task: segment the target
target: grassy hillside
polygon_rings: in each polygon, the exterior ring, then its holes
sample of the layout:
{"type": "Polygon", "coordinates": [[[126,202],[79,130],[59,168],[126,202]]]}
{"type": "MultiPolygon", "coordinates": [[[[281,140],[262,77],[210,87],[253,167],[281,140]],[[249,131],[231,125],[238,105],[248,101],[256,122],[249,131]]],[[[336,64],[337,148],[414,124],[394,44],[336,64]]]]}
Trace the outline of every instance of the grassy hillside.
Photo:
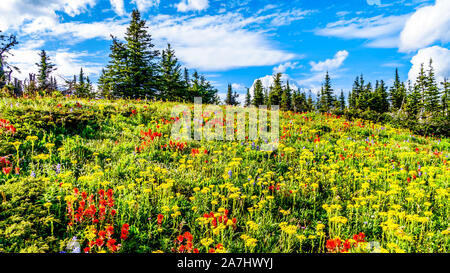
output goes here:
{"type": "Polygon", "coordinates": [[[408,131],[361,120],[348,121],[340,117],[310,113],[296,114],[284,111],[280,116],[281,144],[276,152],[270,153],[258,150],[260,143],[244,142],[202,141],[178,142],[170,140],[170,131],[174,118],[169,115],[174,103],[121,100],[112,101],[102,100],[89,101],[66,98],[2,99],[0,103],[0,192],[2,200],[0,207],[0,252],[77,252],[77,242],[82,252],[349,252],[449,252],[449,169],[450,139],[440,139],[413,135],[408,131]]]}

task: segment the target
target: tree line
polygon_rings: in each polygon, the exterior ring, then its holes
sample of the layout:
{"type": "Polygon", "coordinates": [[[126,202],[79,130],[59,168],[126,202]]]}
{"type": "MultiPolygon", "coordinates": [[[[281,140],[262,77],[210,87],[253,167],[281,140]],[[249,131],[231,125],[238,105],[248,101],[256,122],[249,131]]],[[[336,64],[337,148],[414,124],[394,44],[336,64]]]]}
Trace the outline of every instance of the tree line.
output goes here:
{"type": "Polygon", "coordinates": [[[125,34],[124,41],[120,41],[117,37],[111,36],[112,42],[110,48],[109,61],[107,65],[102,71],[98,81],[98,92],[94,94],[94,89],[89,77],[85,76],[82,67],[78,78],[75,74],[72,80],[63,79],[66,88],[58,91],[58,84],[53,72],[57,69],[44,49],[40,51],[40,62],[36,64],[38,72],[30,75],[24,82],[10,76],[13,70],[20,71],[20,69],[9,64],[7,58],[10,54],[10,50],[18,43],[14,35],[5,35],[0,32],[0,88],[2,92],[14,95],[33,95],[37,94],[48,95],[56,91],[81,97],[90,97],[99,96],[108,98],[155,99],[170,101],[193,102],[195,97],[202,97],[204,103],[214,104],[220,102],[217,89],[202,75],[195,71],[191,74],[188,68],[182,68],[170,44],[162,51],[155,50],[152,38],[148,30],[146,20],[142,19],[139,10],[133,10],[130,23],[125,34]]]}
{"type": "MultiPolygon", "coordinates": [[[[436,80],[431,58],[427,70],[422,63],[418,76],[414,83],[401,81],[399,76],[398,69],[395,70],[394,83],[389,89],[383,80],[376,80],[374,87],[370,81],[366,83],[362,74],[356,77],[351,90],[346,97],[342,89],[338,94],[333,90],[329,73],[327,73],[315,100],[312,97],[311,89],[308,95],[300,90],[292,90],[288,81],[284,85],[281,79],[283,74],[278,73],[273,76],[273,84],[268,88],[264,88],[261,79],[255,81],[253,96],[247,91],[244,106],[252,105],[258,107],[262,105],[279,105],[280,109],[285,111],[302,112],[314,111],[324,113],[331,113],[339,115],[344,115],[349,118],[362,118],[382,122],[389,122],[410,128],[415,132],[422,134],[433,134],[450,136],[450,112],[449,108],[450,86],[447,77],[440,84],[436,80]]],[[[232,105],[238,104],[229,84],[226,103],[232,105]]]]}

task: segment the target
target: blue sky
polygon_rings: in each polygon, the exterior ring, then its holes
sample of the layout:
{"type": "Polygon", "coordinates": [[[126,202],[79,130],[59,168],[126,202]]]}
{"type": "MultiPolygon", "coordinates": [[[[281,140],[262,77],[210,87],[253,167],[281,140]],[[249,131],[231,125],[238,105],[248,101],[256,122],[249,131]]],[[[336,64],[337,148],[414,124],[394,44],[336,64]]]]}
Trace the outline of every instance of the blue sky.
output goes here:
{"type": "Polygon", "coordinates": [[[318,90],[326,71],[330,72],[335,91],[348,91],[357,75],[363,73],[366,79],[373,82],[378,79],[384,79],[390,85],[397,66],[402,80],[413,79],[421,63],[433,58],[438,79],[450,76],[450,0],[350,0],[344,1],[322,0],[300,0],[280,1],[258,0],[131,0],[3,0],[0,9],[0,30],[17,35],[20,42],[8,60],[22,68],[22,74],[15,74],[19,78],[23,78],[30,72],[35,72],[35,63],[38,59],[37,53],[41,49],[47,50],[58,68],[55,75],[69,79],[70,75],[77,74],[81,66],[95,82],[108,60],[110,34],[123,37],[132,9],[137,7],[147,21],[156,46],[161,49],[170,41],[182,64],[203,74],[218,88],[220,93],[225,93],[227,84],[231,83],[239,93],[245,94],[246,87],[251,87],[255,79],[264,77],[267,81],[274,72],[281,72],[298,88],[318,90]]]}

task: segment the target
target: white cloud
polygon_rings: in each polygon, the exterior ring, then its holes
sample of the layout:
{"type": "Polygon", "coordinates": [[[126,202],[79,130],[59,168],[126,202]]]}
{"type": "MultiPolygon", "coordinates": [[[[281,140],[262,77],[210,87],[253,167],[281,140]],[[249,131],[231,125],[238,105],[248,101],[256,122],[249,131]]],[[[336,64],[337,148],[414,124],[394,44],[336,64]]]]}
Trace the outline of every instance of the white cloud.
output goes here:
{"type": "Polygon", "coordinates": [[[150,8],[154,7],[158,7],[160,3],[160,0],[132,0],[132,3],[135,3],[139,11],[144,12],[148,10],[150,8]]]}
{"type": "Polygon", "coordinates": [[[110,0],[110,2],[111,6],[117,15],[122,16],[126,14],[126,12],[124,6],[124,1],[122,0],[110,0]]]}
{"type": "Polygon", "coordinates": [[[36,20],[58,22],[58,17],[54,11],[62,11],[73,17],[87,11],[88,6],[93,7],[97,0],[2,0],[0,7],[0,28],[2,31],[6,31],[10,29],[20,29],[20,26],[25,22],[32,22],[36,20]]]}
{"type": "Polygon", "coordinates": [[[207,0],[181,0],[181,2],[176,5],[178,11],[182,12],[193,11],[199,11],[207,9],[209,6],[209,1],[207,0]]]}
{"type": "Polygon", "coordinates": [[[176,51],[176,53],[186,66],[203,70],[212,71],[217,71],[243,67],[272,65],[293,59],[296,55],[275,48],[263,31],[255,30],[250,30],[247,28],[253,28],[267,18],[254,17],[244,18],[239,14],[228,13],[221,15],[197,17],[174,17],[165,15],[157,16],[148,24],[152,26],[152,34],[156,41],[160,42],[159,46],[164,46],[166,42],[170,42],[176,51]]]}
{"type": "MultiPolygon", "coordinates": [[[[73,75],[77,75],[82,66],[86,76],[98,76],[103,66],[102,64],[91,62],[87,59],[92,59],[93,55],[86,52],[72,52],[66,49],[59,49],[61,50],[47,52],[50,58],[50,61],[56,65],[57,70],[52,74],[55,76],[61,76],[70,79],[73,75]]],[[[11,50],[12,56],[8,59],[10,63],[20,67],[20,73],[14,71],[12,75],[21,80],[28,78],[29,73],[37,74],[37,67],[36,65],[40,60],[39,54],[46,41],[43,40],[29,40],[17,48],[11,50]]]]}
{"type": "Polygon", "coordinates": [[[278,73],[282,73],[286,72],[287,69],[294,69],[298,66],[298,62],[287,62],[282,64],[281,64],[278,66],[273,68],[273,72],[274,74],[278,73]]]}
{"type": "Polygon", "coordinates": [[[334,70],[340,67],[349,55],[348,51],[344,50],[340,51],[338,51],[332,59],[328,59],[324,61],[318,62],[317,63],[312,61],[310,62],[311,68],[312,66],[311,71],[323,72],[326,71],[334,70]]]}
{"type": "Polygon", "coordinates": [[[393,48],[398,46],[399,42],[399,34],[403,29],[406,22],[410,16],[410,14],[395,16],[395,15],[384,17],[386,16],[381,15],[369,18],[355,18],[348,20],[342,20],[328,24],[325,28],[314,31],[317,35],[343,38],[348,39],[367,39],[371,41],[366,45],[370,47],[389,48],[393,48]]]}
{"type": "Polygon", "coordinates": [[[446,77],[450,77],[450,49],[444,48],[437,46],[430,47],[419,50],[417,54],[411,59],[412,66],[408,74],[408,79],[413,83],[414,83],[419,72],[422,62],[426,71],[427,70],[430,58],[433,60],[433,67],[435,71],[436,80],[440,83],[446,77]]]}
{"type": "Polygon", "coordinates": [[[430,45],[438,41],[445,43],[450,41],[450,0],[436,0],[435,5],[420,8],[409,18],[400,36],[400,50],[404,52],[410,52],[430,45]]]}
{"type": "Polygon", "coordinates": [[[74,16],[79,15],[79,14],[87,11],[88,7],[86,6],[94,7],[96,3],[96,0],[63,0],[65,1],[60,1],[63,6],[64,12],[73,17],[74,16]]]}
{"type": "Polygon", "coordinates": [[[247,89],[244,85],[237,83],[233,83],[232,86],[233,91],[236,91],[238,93],[242,93],[247,91],[247,89]]]}

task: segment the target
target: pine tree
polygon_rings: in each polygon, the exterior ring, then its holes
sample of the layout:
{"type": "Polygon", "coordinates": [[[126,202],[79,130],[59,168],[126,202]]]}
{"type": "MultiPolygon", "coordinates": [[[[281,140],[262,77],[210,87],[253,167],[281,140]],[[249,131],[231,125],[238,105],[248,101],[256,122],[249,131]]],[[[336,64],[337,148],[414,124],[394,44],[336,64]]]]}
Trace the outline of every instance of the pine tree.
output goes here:
{"type": "Polygon", "coordinates": [[[424,111],[425,101],[428,81],[425,72],[423,63],[422,62],[420,69],[418,77],[416,78],[416,82],[414,86],[414,96],[417,96],[417,91],[419,95],[420,93],[420,100],[417,105],[417,109],[418,108],[421,114],[421,116],[424,111]]]}
{"type": "Polygon", "coordinates": [[[292,91],[289,84],[289,81],[287,81],[286,87],[283,89],[281,99],[281,107],[280,105],[281,110],[288,111],[292,110],[292,91]]]}
{"type": "Polygon", "coordinates": [[[116,37],[111,36],[112,40],[112,43],[110,47],[110,60],[105,72],[102,81],[102,86],[107,87],[109,94],[115,97],[131,97],[131,94],[129,93],[130,87],[130,79],[127,72],[127,54],[126,45],[118,40],[116,37]]]}
{"type": "Polygon", "coordinates": [[[101,97],[106,98],[110,98],[111,96],[111,88],[107,78],[106,71],[105,69],[102,69],[102,71],[98,80],[98,89],[101,97]]]}
{"type": "Polygon", "coordinates": [[[130,24],[125,34],[126,46],[126,69],[128,88],[126,94],[133,98],[146,98],[144,97],[154,98],[158,89],[157,72],[157,66],[156,59],[159,54],[157,50],[153,50],[154,45],[153,45],[151,36],[147,30],[146,21],[142,19],[138,10],[133,10],[130,24]]]}
{"type": "Polygon", "coordinates": [[[282,92],[283,92],[282,87],[282,80],[281,82],[282,73],[278,73],[273,77],[274,81],[272,88],[269,94],[268,104],[269,106],[273,106],[280,105],[282,92]]]}
{"type": "Polygon", "coordinates": [[[38,88],[43,91],[49,91],[50,83],[50,76],[52,72],[56,70],[55,66],[51,61],[45,50],[41,50],[39,54],[40,58],[40,62],[35,64],[38,66],[38,79],[37,77],[38,84],[38,88]]]}
{"type": "Polygon", "coordinates": [[[314,107],[314,102],[312,98],[312,92],[310,89],[309,92],[307,102],[307,111],[313,111],[314,107]]]}
{"type": "Polygon", "coordinates": [[[426,80],[425,106],[426,111],[430,112],[431,113],[438,113],[439,102],[440,94],[435,78],[434,71],[432,64],[432,59],[430,59],[429,64],[428,74],[426,80]]]}
{"type": "Polygon", "coordinates": [[[252,103],[251,97],[250,90],[248,87],[247,90],[245,101],[245,107],[249,107],[252,103]]]}
{"type": "Polygon", "coordinates": [[[346,106],[344,93],[342,89],[340,94],[339,101],[339,106],[341,110],[344,110],[346,106]]]}
{"type": "Polygon", "coordinates": [[[420,88],[416,83],[413,88],[409,82],[408,87],[409,90],[406,101],[406,112],[407,112],[410,119],[416,119],[421,110],[421,103],[422,99],[421,90],[420,88]]]}
{"type": "Polygon", "coordinates": [[[264,97],[264,95],[262,83],[260,79],[257,79],[255,83],[253,93],[254,93],[253,102],[252,102],[255,107],[258,107],[265,104],[264,97]]]}
{"type": "Polygon", "coordinates": [[[75,95],[79,97],[87,98],[92,97],[92,85],[89,79],[89,77],[84,77],[84,73],[82,68],[80,68],[80,73],[78,79],[78,83],[76,82],[76,78],[74,75],[74,85],[75,95]]]}
{"type": "Polygon", "coordinates": [[[389,99],[393,110],[395,111],[401,108],[406,96],[406,90],[404,85],[400,80],[398,70],[397,68],[395,72],[395,76],[394,85],[390,88],[389,95],[389,99]]]}
{"type": "Polygon", "coordinates": [[[321,92],[320,106],[320,110],[324,112],[329,112],[331,109],[334,103],[333,92],[333,90],[331,86],[331,82],[328,71],[327,70],[325,77],[325,81],[322,87],[321,92]]]}
{"type": "Polygon", "coordinates": [[[227,95],[225,102],[225,104],[235,106],[239,105],[238,98],[239,96],[240,95],[235,92],[233,94],[232,85],[230,84],[228,84],[228,88],[227,95]]]}
{"type": "Polygon", "coordinates": [[[229,105],[233,105],[233,96],[232,85],[230,84],[228,84],[227,95],[225,100],[225,104],[229,105]]]}
{"type": "Polygon", "coordinates": [[[369,108],[379,113],[384,113],[389,111],[389,107],[388,94],[383,80],[379,81],[381,82],[376,81],[376,85],[375,90],[372,95],[368,105],[369,108]]]}
{"type": "Polygon", "coordinates": [[[160,98],[165,100],[172,101],[182,100],[187,90],[185,86],[185,82],[181,77],[181,65],[179,64],[174,51],[168,43],[167,49],[162,51],[161,57],[160,72],[160,98]]]}

